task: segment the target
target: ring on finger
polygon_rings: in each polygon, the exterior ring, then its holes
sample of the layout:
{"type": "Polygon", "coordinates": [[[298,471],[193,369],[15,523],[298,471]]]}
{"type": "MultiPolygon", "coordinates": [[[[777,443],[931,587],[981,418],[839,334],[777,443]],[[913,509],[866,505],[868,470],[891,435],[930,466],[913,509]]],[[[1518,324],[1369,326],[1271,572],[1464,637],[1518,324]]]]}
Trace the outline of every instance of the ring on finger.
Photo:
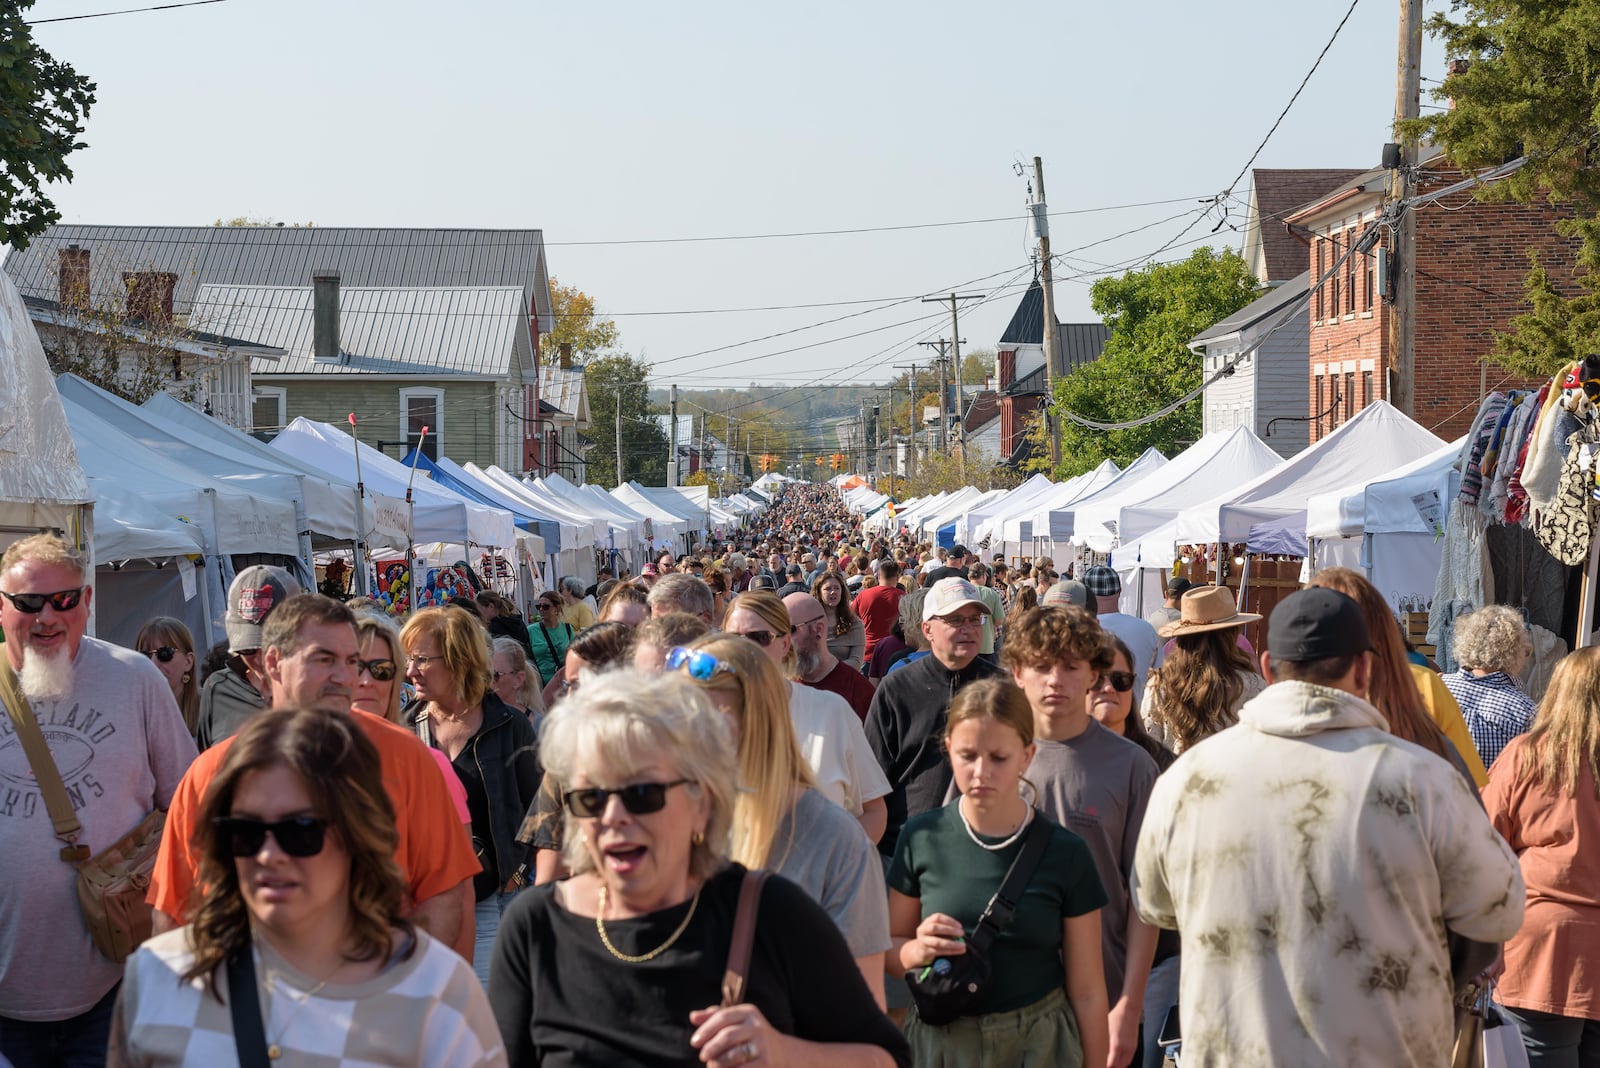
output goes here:
{"type": "Polygon", "coordinates": [[[756,1059],[759,1054],[758,1046],[752,1041],[745,1041],[739,1048],[744,1061],[748,1062],[756,1059]]]}

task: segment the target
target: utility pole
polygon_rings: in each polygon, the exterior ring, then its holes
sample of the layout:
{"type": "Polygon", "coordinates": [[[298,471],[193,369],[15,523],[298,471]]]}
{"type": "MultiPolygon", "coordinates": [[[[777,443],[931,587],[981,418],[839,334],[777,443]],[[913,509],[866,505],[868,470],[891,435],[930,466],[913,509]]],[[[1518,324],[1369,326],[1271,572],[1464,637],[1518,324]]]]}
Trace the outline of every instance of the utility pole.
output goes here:
{"type": "Polygon", "coordinates": [[[948,344],[947,338],[934,341],[921,341],[919,345],[936,349],[939,355],[936,361],[939,375],[939,446],[942,452],[948,452],[946,407],[945,356],[948,344]]]}
{"type": "Polygon", "coordinates": [[[622,417],[621,408],[622,390],[620,384],[614,394],[616,420],[615,424],[616,430],[616,465],[617,483],[619,487],[624,484],[623,449],[622,444],[622,417]]]}
{"type": "MultiPolygon", "coordinates": [[[[919,416],[916,410],[917,402],[917,364],[897,365],[895,369],[907,369],[908,377],[908,453],[906,477],[914,477],[917,472],[917,425],[919,416]]],[[[932,343],[923,342],[922,344],[932,347],[932,343]]]]}
{"type": "Polygon", "coordinates": [[[669,456],[666,470],[668,487],[676,487],[679,483],[678,434],[678,387],[673,383],[669,388],[669,456]]]}
{"type": "MultiPolygon", "coordinates": [[[[1398,166],[1389,172],[1388,209],[1399,215],[1394,230],[1397,267],[1388,333],[1390,352],[1390,400],[1402,413],[1412,416],[1415,404],[1414,363],[1415,323],[1415,214],[1408,204],[1415,194],[1417,149],[1414,138],[1404,137],[1396,130],[1400,146],[1398,166]]],[[[1400,9],[1395,124],[1418,117],[1420,112],[1420,64],[1424,0],[1400,0],[1400,9]]]]}
{"type": "Polygon", "coordinates": [[[946,298],[923,298],[923,302],[942,302],[947,299],[950,307],[952,332],[951,339],[951,349],[956,384],[955,405],[955,415],[960,427],[961,463],[963,474],[965,473],[965,456],[964,411],[958,311],[958,301],[972,299],[982,299],[982,294],[957,294],[953,292],[946,298]]]}
{"type": "Polygon", "coordinates": [[[1060,441],[1050,407],[1054,399],[1054,380],[1065,373],[1061,355],[1058,326],[1054,308],[1053,276],[1047,208],[1041,157],[1034,157],[1034,196],[1031,206],[1034,228],[1038,237],[1043,301],[1043,340],[1046,375],[1046,399],[1042,409],[1052,472],[1060,462],[1060,441]]]}

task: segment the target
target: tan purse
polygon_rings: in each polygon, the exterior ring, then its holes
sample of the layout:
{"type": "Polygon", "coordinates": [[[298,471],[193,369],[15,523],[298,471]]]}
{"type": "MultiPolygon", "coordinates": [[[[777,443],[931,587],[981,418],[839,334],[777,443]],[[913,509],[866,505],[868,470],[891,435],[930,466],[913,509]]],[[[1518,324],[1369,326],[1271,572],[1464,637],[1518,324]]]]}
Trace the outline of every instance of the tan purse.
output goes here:
{"type": "Polygon", "coordinates": [[[145,899],[159,846],[166,814],[158,809],[147,814],[136,827],[99,854],[91,857],[87,846],[77,843],[82,831],[58,769],[31,708],[21,691],[9,660],[0,653],[0,695],[42,795],[57,838],[63,842],[59,857],[77,869],[76,889],[83,918],[95,946],[110,960],[121,964],[152,932],[152,908],[145,899]]]}
{"type": "Polygon", "coordinates": [[[771,872],[764,870],[747,871],[742,881],[730,946],[728,960],[722,985],[722,1008],[743,1003],[751,959],[761,891],[771,872]]]}

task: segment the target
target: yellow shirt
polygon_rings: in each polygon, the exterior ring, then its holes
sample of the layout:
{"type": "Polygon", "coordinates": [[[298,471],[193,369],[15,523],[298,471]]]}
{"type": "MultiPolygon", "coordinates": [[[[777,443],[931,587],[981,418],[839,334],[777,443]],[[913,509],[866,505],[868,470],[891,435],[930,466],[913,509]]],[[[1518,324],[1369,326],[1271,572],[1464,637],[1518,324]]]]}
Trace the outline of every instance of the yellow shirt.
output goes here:
{"type": "Polygon", "coordinates": [[[564,620],[572,625],[574,631],[582,631],[596,621],[595,612],[583,601],[574,601],[565,605],[562,614],[564,620]]]}
{"type": "Polygon", "coordinates": [[[1465,723],[1459,705],[1436,672],[1416,664],[1408,664],[1414,679],[1420,690],[1423,702],[1429,715],[1456,748],[1480,790],[1488,783],[1488,775],[1465,723]]]}

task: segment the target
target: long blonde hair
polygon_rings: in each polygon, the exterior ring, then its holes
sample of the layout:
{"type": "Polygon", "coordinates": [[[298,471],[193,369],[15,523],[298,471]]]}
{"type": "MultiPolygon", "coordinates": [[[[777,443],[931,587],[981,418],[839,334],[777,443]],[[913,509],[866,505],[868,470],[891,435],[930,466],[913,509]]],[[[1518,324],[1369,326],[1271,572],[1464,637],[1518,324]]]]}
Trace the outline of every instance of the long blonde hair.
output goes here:
{"type": "Polygon", "coordinates": [[[793,808],[795,787],[813,787],[816,781],[800,750],[789,710],[790,684],[760,647],[749,639],[731,634],[704,637],[692,645],[734,669],[730,672],[719,671],[706,680],[695,680],[703,690],[734,695],[738,700],[738,761],[741,790],[735,804],[731,858],[748,868],[781,867],[797,832],[791,823],[788,840],[777,850],[779,831],[793,808]]]}
{"type": "Polygon", "coordinates": [[[1553,793],[1576,797],[1584,763],[1596,780],[1597,798],[1600,798],[1600,645],[1576,650],[1558,662],[1538,709],[1523,752],[1518,776],[1553,793]]]}

